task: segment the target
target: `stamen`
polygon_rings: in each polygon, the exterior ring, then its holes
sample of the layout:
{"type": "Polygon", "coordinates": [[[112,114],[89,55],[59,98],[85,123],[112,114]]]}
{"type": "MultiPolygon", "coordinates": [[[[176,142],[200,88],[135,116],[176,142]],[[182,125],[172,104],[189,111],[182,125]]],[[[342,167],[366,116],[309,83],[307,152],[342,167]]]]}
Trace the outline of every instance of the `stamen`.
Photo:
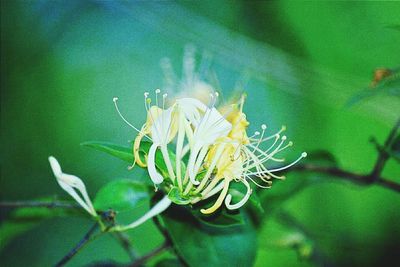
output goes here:
{"type": "Polygon", "coordinates": [[[272,187],[271,186],[272,182],[270,181],[266,181],[264,182],[268,182],[268,186],[266,186],[259,184],[255,181],[249,176],[246,176],[246,178],[253,182],[255,185],[261,188],[267,189],[272,187]]]}
{"type": "Polygon", "coordinates": [[[158,103],[158,94],[160,94],[161,90],[160,89],[156,89],[155,91],[156,97],[156,106],[158,107],[159,106],[158,103]]]}
{"type": "Polygon", "coordinates": [[[143,134],[143,135],[151,140],[152,140],[149,136],[145,134],[140,130],[138,129],[134,126],[128,121],[125,118],[120,111],[118,107],[117,100],[118,102],[118,97],[114,97],[113,100],[116,110],[119,115],[124,122],[129,126],[138,132],[138,133],[143,134]]]}
{"type": "Polygon", "coordinates": [[[304,152],[300,155],[300,157],[290,164],[286,166],[275,169],[269,170],[270,173],[284,170],[291,167],[301,160],[301,159],[306,157],[308,153],[304,152]]]}
{"type": "Polygon", "coordinates": [[[240,102],[240,113],[243,113],[243,109],[244,103],[246,96],[245,94],[242,94],[240,102]]]}
{"type": "Polygon", "coordinates": [[[262,132],[260,137],[257,143],[252,152],[253,154],[257,148],[258,150],[258,148],[262,141],[263,137],[265,133],[266,128],[267,128],[265,124],[262,124],[261,129],[262,127],[262,132]]]}
{"type": "Polygon", "coordinates": [[[167,97],[168,94],[166,93],[164,94],[163,95],[163,100],[162,105],[162,109],[165,110],[165,101],[167,97]]]}

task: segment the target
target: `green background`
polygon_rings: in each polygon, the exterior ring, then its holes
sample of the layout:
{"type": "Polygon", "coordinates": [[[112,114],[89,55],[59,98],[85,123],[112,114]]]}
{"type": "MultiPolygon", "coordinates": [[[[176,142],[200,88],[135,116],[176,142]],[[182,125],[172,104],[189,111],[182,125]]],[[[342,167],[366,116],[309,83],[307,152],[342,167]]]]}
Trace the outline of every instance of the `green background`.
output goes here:
{"type": "MultiPolygon", "coordinates": [[[[290,160],[303,151],[328,150],[337,158],[340,166],[347,170],[364,173],[370,171],[378,155],[368,140],[373,135],[382,143],[400,113],[399,98],[382,95],[366,100],[351,107],[344,107],[348,99],[370,85],[374,68],[400,66],[400,20],[400,4],[395,2],[258,2],[225,1],[152,3],[115,1],[2,1],[1,6],[1,200],[27,200],[41,197],[58,195],[60,199],[69,199],[56,183],[46,158],[52,154],[59,160],[66,172],[76,174],[85,181],[89,194],[93,196],[102,185],[116,178],[132,178],[144,175],[142,170],[127,171],[126,163],[80,146],[81,142],[89,140],[105,140],[126,145],[136,134],[122,122],[115,111],[111,98],[118,95],[121,110],[135,126],[144,123],[143,92],[163,86],[163,78],[159,63],[162,57],[169,57],[180,76],[184,47],[191,43],[197,47],[199,60],[203,51],[212,55],[212,68],[216,74],[224,97],[228,98],[238,81],[244,82],[248,96],[245,108],[253,132],[264,122],[273,130],[284,124],[288,126],[287,134],[296,144],[287,156],[290,160]]],[[[399,260],[400,220],[400,199],[398,194],[376,186],[362,187],[350,183],[330,181],[309,186],[283,203],[280,208],[287,210],[310,230],[316,244],[333,266],[381,266],[392,258],[399,260]]],[[[0,253],[2,266],[49,266],[61,258],[87,231],[91,221],[81,218],[51,219],[9,243],[0,253]]],[[[299,261],[294,250],[276,247],[271,243],[285,231],[266,213],[266,219],[258,237],[258,248],[255,266],[313,266],[308,260],[299,261]]],[[[71,261],[69,266],[83,266],[94,261],[109,259],[119,262],[128,262],[128,256],[110,236],[104,236],[89,245],[71,261]]],[[[163,241],[151,222],[129,232],[138,253],[145,253],[163,241]]],[[[390,160],[382,175],[398,179],[400,171],[398,163],[390,160]]],[[[303,179],[300,175],[289,175],[287,179],[303,179]]],[[[132,215],[137,217],[144,211],[144,207],[132,215]]]]}

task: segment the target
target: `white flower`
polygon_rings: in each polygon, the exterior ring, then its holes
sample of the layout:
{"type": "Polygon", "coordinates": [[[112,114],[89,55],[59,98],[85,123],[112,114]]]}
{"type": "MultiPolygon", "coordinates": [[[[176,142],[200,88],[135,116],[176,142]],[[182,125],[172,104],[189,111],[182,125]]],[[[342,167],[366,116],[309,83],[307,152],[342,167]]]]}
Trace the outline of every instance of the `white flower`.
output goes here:
{"type": "MultiPolygon", "coordinates": [[[[201,209],[203,214],[210,214],[225,204],[226,208],[231,210],[240,208],[246,203],[253,193],[249,181],[262,188],[270,188],[272,178],[285,178],[275,174],[292,166],[307,155],[304,151],[296,161],[282,167],[274,168],[267,167],[267,162],[284,162],[283,158],[278,157],[280,152],[291,146],[292,142],[286,143],[286,136],[280,136],[285,128],[270,136],[265,136],[267,126],[261,125],[261,132],[256,131],[252,136],[248,137],[247,130],[249,123],[243,111],[244,96],[238,101],[234,101],[221,107],[216,106],[218,93],[214,92],[211,85],[200,79],[199,74],[194,72],[194,59],[192,50],[185,53],[184,66],[185,77],[179,84],[173,80],[175,76],[169,62],[164,60],[164,71],[166,75],[167,90],[178,88],[185,90],[170,102],[166,100],[167,94],[162,95],[162,102],[159,102],[161,90],[157,89],[155,93],[155,104],[151,105],[152,101],[149,97],[149,93],[145,92],[145,105],[147,112],[147,120],[140,130],[129,123],[120,113],[116,104],[117,110],[123,120],[138,132],[134,145],[135,163],[142,167],[147,167],[150,177],[154,184],[159,185],[166,193],[173,192],[169,199],[179,204],[187,203],[194,204],[217,195],[215,202],[210,207],[201,209]],[[238,202],[232,203],[232,196],[229,191],[231,183],[241,183],[246,191],[238,202]],[[140,158],[138,153],[141,142],[144,136],[152,142],[145,162],[140,158]],[[167,171],[168,175],[163,176],[156,165],[156,152],[160,149],[167,171]],[[170,154],[175,154],[175,162],[171,160],[170,154]],[[176,197],[177,187],[181,196],[176,197]]],[[[166,197],[149,212],[131,226],[167,208],[170,204],[166,197]]]]}
{"type": "Polygon", "coordinates": [[[208,151],[210,145],[211,145],[219,138],[226,136],[231,131],[232,126],[219,112],[216,108],[213,107],[207,110],[199,124],[195,129],[193,139],[195,140],[190,154],[188,165],[189,175],[190,179],[193,184],[197,185],[200,183],[196,179],[199,169],[208,151]]]}
{"type": "Polygon", "coordinates": [[[64,173],[62,171],[61,167],[56,159],[52,155],[47,159],[49,159],[50,165],[59,185],[63,189],[75,199],[87,212],[93,216],[98,216],[87,193],[86,188],[84,184],[81,179],[76,176],[64,173]],[[77,193],[80,192],[81,196],[77,193]]]}

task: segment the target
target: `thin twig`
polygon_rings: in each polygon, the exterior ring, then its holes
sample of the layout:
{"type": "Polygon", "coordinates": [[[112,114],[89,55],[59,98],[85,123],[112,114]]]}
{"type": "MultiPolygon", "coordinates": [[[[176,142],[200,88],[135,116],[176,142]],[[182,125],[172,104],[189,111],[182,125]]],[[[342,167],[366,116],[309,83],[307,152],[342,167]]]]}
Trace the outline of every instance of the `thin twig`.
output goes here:
{"type": "Polygon", "coordinates": [[[67,255],[65,255],[56,265],[55,263],[55,267],[59,267],[63,266],[77,254],[91,239],[92,236],[97,229],[99,225],[97,222],[89,229],[89,230],[85,235],[73,249],[69,251],[67,255]]]}
{"type": "Polygon", "coordinates": [[[292,171],[306,171],[319,173],[323,173],[340,178],[354,182],[359,184],[368,185],[375,183],[383,187],[393,190],[393,191],[400,192],[400,184],[394,182],[390,180],[384,178],[378,175],[372,181],[370,174],[364,175],[359,174],[343,170],[339,168],[335,167],[329,167],[319,166],[311,164],[302,164],[304,165],[299,165],[292,168],[292,171]]]}
{"type": "Polygon", "coordinates": [[[383,149],[379,150],[379,152],[378,157],[373,169],[370,174],[370,178],[373,182],[374,181],[378,180],[378,176],[382,171],[387,161],[390,157],[390,154],[386,152],[391,150],[390,149],[397,136],[397,133],[400,127],[400,117],[389,134],[384,144],[384,145],[383,149]]]}
{"type": "Polygon", "coordinates": [[[382,178],[381,173],[387,161],[390,157],[390,154],[388,152],[393,144],[397,137],[397,133],[400,128],[400,117],[389,134],[387,138],[383,147],[381,148],[375,143],[378,148],[378,157],[374,166],[374,167],[370,173],[364,175],[351,172],[335,167],[327,167],[310,164],[305,164],[296,166],[290,170],[304,171],[308,171],[312,172],[329,174],[329,175],[348,180],[359,184],[370,185],[374,183],[391,190],[398,192],[400,192],[400,184],[388,179],[382,178]]]}
{"type": "Polygon", "coordinates": [[[128,235],[122,232],[113,232],[113,236],[118,240],[121,246],[122,246],[129,256],[132,262],[133,261],[137,258],[137,257],[136,253],[131,244],[131,242],[129,239],[128,235]]]}
{"type": "Polygon", "coordinates": [[[163,244],[141,257],[130,265],[127,266],[130,267],[137,267],[141,266],[148,260],[156,256],[165,250],[171,247],[170,243],[166,240],[163,244]]]}
{"type": "Polygon", "coordinates": [[[164,237],[167,243],[168,242],[174,250],[176,256],[182,266],[188,266],[188,265],[184,259],[182,257],[178,251],[176,251],[176,249],[174,246],[173,240],[172,239],[168,231],[162,224],[159,218],[159,216],[154,216],[152,219],[154,223],[160,232],[164,237]]]}
{"type": "Polygon", "coordinates": [[[1,201],[0,203],[0,207],[3,208],[9,208],[30,207],[42,207],[51,209],[54,208],[79,209],[81,208],[77,203],[73,203],[58,201],[51,201],[53,202],[45,201],[1,201]]]}

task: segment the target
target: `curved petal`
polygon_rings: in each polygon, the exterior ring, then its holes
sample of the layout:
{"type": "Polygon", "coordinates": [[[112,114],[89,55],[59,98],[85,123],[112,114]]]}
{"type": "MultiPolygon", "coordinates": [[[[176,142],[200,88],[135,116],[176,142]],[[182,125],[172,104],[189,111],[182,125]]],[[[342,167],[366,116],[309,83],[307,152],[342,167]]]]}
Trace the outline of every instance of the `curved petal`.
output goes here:
{"type": "Polygon", "coordinates": [[[195,145],[192,150],[191,149],[187,167],[189,175],[190,181],[195,185],[197,185],[201,183],[195,180],[196,178],[197,173],[195,171],[196,160],[197,160],[199,154],[202,147],[198,145],[195,145]]]}
{"type": "Polygon", "coordinates": [[[155,164],[155,154],[158,147],[158,145],[153,143],[150,148],[149,150],[148,159],[148,172],[150,177],[154,184],[159,184],[163,182],[163,177],[157,172],[155,164]]]}
{"type": "Polygon", "coordinates": [[[87,193],[85,185],[79,177],[72,175],[63,173],[60,165],[54,157],[50,156],[49,158],[50,165],[60,187],[68,193],[72,197],[89,213],[94,216],[98,216],[89,197],[87,193]],[[76,192],[78,191],[80,192],[81,196],[76,192]]]}
{"type": "Polygon", "coordinates": [[[217,109],[212,108],[207,110],[198,126],[195,130],[194,135],[194,139],[199,142],[205,144],[211,144],[215,142],[219,138],[225,136],[229,133],[233,126],[221,115],[217,109]]]}
{"type": "Polygon", "coordinates": [[[225,199],[225,203],[226,207],[230,210],[238,209],[244,205],[246,203],[250,196],[252,192],[252,190],[249,184],[246,180],[245,181],[244,179],[240,181],[247,187],[247,191],[245,195],[238,203],[234,204],[230,204],[230,203],[232,199],[232,195],[230,194],[227,195],[225,199]]]}
{"type": "Polygon", "coordinates": [[[174,107],[171,107],[166,110],[163,110],[162,112],[155,121],[151,127],[151,133],[153,141],[153,143],[161,144],[165,144],[169,143],[172,138],[176,135],[177,130],[176,123],[173,123],[173,119],[172,115],[174,107]]]}
{"type": "Polygon", "coordinates": [[[136,162],[140,167],[144,167],[143,168],[147,166],[145,162],[142,162],[141,158],[140,157],[140,144],[142,139],[144,135],[145,134],[139,133],[139,135],[135,138],[133,148],[134,160],[133,167],[136,162]]]}
{"type": "Polygon", "coordinates": [[[224,180],[224,186],[222,190],[222,191],[214,204],[210,207],[206,209],[200,209],[201,213],[206,214],[210,214],[212,213],[220,207],[223,202],[224,199],[228,191],[229,187],[229,185],[230,181],[226,180],[224,180]]]}
{"type": "Polygon", "coordinates": [[[206,105],[200,101],[194,98],[182,98],[177,100],[178,105],[181,111],[187,119],[191,122],[193,126],[197,127],[201,119],[201,114],[200,112],[204,113],[207,109],[206,105]]]}
{"type": "Polygon", "coordinates": [[[115,231],[122,231],[134,228],[138,226],[146,221],[151,218],[161,213],[167,209],[171,204],[173,202],[167,197],[169,196],[164,196],[159,202],[150,209],[147,213],[137,220],[130,224],[126,226],[118,227],[115,228],[115,231]]]}
{"type": "Polygon", "coordinates": [[[61,176],[62,172],[61,166],[60,165],[56,159],[52,156],[51,155],[48,159],[53,172],[57,179],[61,176]]]}

